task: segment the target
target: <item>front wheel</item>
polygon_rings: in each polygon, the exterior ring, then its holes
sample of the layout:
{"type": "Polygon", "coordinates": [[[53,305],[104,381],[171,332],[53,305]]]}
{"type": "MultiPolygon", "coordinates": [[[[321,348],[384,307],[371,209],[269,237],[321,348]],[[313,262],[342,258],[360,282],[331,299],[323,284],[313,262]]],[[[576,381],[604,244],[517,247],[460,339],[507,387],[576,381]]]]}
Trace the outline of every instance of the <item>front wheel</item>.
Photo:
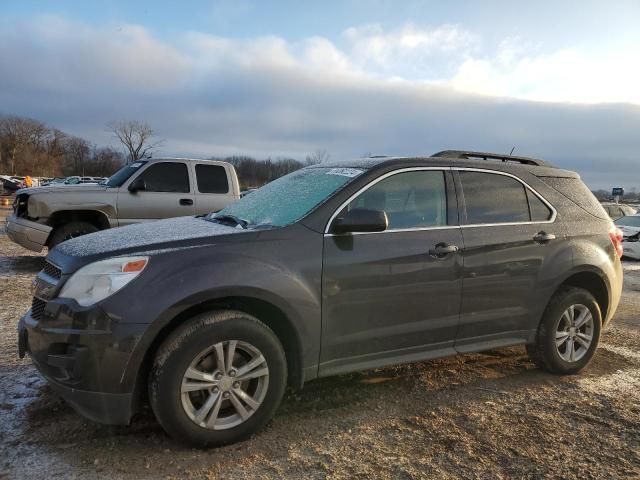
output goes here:
{"type": "Polygon", "coordinates": [[[526,347],[530,356],[538,366],[553,373],[566,374],[576,373],[583,369],[592,359],[599,341],[602,322],[601,311],[597,302],[591,293],[583,289],[575,287],[564,287],[554,295],[545,311],[537,334],[535,343],[526,347]]]}
{"type": "Polygon", "coordinates": [[[150,403],[159,422],[172,437],[198,447],[215,446],[234,442],[246,437],[264,426],[274,414],[285,391],[287,372],[285,353],[277,337],[266,325],[248,314],[234,311],[218,311],[199,315],[173,332],[158,350],[150,378],[150,403]]]}
{"type": "Polygon", "coordinates": [[[99,229],[94,225],[90,223],[81,221],[72,221],[67,223],[57,226],[52,233],[48,243],[48,248],[51,250],[60,243],[80,236],[99,231],[99,229]]]}

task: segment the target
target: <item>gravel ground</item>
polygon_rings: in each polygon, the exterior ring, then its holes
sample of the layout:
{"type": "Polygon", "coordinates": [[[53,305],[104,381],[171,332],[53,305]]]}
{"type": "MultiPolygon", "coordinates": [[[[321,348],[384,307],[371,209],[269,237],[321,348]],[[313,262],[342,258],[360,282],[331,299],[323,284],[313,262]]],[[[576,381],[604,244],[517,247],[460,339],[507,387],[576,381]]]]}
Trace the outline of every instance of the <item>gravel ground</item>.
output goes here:
{"type": "MultiPolygon", "coordinates": [[[[594,361],[581,375],[562,377],[541,372],[528,361],[523,348],[510,348],[312,381],[300,392],[289,392],[273,422],[263,431],[243,443],[206,451],[187,449],[167,438],[148,411],[138,416],[129,427],[110,428],[86,421],[71,409],[41,379],[28,358],[17,359],[16,321],[30,307],[30,282],[44,260],[9,242],[3,230],[0,234],[0,453],[0,478],[305,478],[532,478],[551,477],[574,478],[640,478],[640,263],[626,262],[625,293],[614,322],[605,333],[594,361]]],[[[2,208],[0,219],[8,213],[2,208]]]]}

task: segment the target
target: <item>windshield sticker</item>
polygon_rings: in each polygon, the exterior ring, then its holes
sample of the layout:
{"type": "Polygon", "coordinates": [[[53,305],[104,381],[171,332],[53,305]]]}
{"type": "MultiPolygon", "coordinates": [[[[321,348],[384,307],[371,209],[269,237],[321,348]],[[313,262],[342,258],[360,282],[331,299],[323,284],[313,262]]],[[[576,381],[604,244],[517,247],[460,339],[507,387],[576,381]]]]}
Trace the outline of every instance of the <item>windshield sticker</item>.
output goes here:
{"type": "Polygon", "coordinates": [[[133,168],[138,168],[142,166],[145,163],[141,162],[137,162],[132,164],[129,166],[133,168]]]}
{"type": "Polygon", "coordinates": [[[352,178],[357,176],[361,174],[363,170],[351,168],[333,168],[326,173],[329,175],[335,175],[344,176],[352,178]]]}

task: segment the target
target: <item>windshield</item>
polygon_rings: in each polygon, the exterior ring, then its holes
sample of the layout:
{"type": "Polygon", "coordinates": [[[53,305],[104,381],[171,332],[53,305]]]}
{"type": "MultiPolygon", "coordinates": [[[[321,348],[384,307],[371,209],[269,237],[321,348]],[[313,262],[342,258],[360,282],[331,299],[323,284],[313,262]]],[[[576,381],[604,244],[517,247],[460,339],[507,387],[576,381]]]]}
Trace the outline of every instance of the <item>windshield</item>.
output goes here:
{"type": "Polygon", "coordinates": [[[139,161],[123,167],[106,180],[103,185],[107,187],[120,187],[128,179],[142,166],[147,162],[139,161]]]}
{"type": "Polygon", "coordinates": [[[221,219],[225,216],[230,216],[242,221],[244,227],[250,227],[269,226],[280,227],[288,225],[298,220],[307,214],[331,195],[363,172],[363,170],[348,168],[305,168],[280,178],[254,191],[237,202],[210,216],[209,219],[221,219]]]}
{"type": "Polygon", "coordinates": [[[635,216],[625,216],[618,219],[614,222],[616,225],[625,226],[636,227],[640,227],[640,214],[639,216],[633,215],[635,216]]]}

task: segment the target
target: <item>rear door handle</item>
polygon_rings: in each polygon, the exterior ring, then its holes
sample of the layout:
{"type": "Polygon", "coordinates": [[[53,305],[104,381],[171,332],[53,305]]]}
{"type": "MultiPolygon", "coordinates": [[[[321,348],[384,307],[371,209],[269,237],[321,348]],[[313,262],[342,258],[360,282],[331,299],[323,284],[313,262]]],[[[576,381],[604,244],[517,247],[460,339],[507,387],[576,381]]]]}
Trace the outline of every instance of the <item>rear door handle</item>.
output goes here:
{"type": "Polygon", "coordinates": [[[555,239],[557,237],[553,234],[547,233],[543,231],[542,231],[538,233],[532,238],[538,243],[543,244],[555,239]]]}
{"type": "Polygon", "coordinates": [[[179,204],[182,205],[188,206],[193,205],[193,201],[192,199],[184,198],[179,200],[179,204]]]}
{"type": "Polygon", "coordinates": [[[458,251],[459,247],[454,245],[450,245],[445,243],[437,243],[433,248],[429,249],[429,255],[436,257],[441,257],[458,251]]]}

